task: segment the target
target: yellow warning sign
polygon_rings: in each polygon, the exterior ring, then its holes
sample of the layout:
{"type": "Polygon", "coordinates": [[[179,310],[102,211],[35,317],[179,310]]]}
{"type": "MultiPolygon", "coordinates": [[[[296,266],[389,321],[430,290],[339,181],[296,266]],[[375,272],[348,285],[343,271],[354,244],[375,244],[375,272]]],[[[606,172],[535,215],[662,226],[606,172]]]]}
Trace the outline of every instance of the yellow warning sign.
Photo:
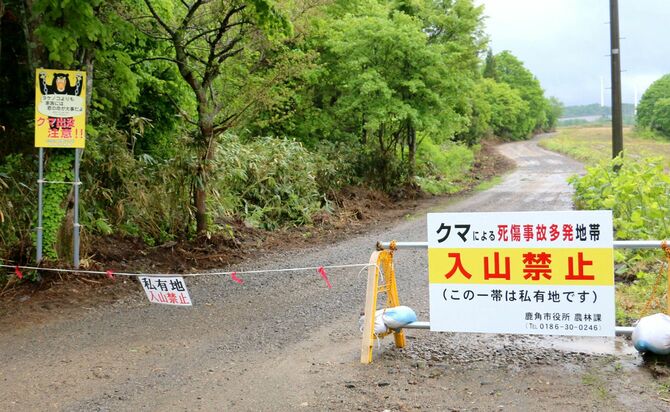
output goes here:
{"type": "Polygon", "coordinates": [[[78,71],[43,69],[36,69],[35,106],[35,147],[60,148],[85,148],[86,104],[85,100],[86,94],[86,72],[78,71]]]}

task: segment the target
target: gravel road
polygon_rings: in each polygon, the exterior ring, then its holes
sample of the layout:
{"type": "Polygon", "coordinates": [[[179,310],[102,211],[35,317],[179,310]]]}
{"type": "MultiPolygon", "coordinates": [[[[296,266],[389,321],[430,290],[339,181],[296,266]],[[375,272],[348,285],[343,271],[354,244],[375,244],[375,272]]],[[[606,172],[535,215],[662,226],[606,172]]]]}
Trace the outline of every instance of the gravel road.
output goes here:
{"type": "MultiPolygon", "coordinates": [[[[607,339],[438,333],[410,330],[406,349],[394,349],[391,337],[381,341],[371,365],[359,364],[360,338],[358,320],[364,301],[366,278],[357,268],[328,270],[333,289],[328,289],[316,271],[241,275],[243,286],[217,275],[186,280],[194,303],[192,309],[148,304],[138,283],[127,279],[127,286],[138,292],[107,306],[93,307],[14,330],[3,330],[0,336],[0,351],[3,363],[0,373],[0,410],[126,411],[149,410],[283,411],[359,410],[368,411],[466,410],[669,410],[667,389],[623,338],[607,339]]],[[[565,181],[568,176],[583,171],[580,164],[537,147],[534,141],[505,144],[498,149],[517,163],[518,168],[495,187],[430,211],[510,211],[571,209],[571,192],[565,181]]],[[[425,214],[421,213],[396,223],[371,227],[369,232],[325,247],[265,255],[230,270],[268,269],[366,263],[378,240],[426,241],[425,214]]],[[[400,251],[395,256],[401,303],[413,306],[422,320],[428,320],[427,260],[425,251],[400,251]]]]}

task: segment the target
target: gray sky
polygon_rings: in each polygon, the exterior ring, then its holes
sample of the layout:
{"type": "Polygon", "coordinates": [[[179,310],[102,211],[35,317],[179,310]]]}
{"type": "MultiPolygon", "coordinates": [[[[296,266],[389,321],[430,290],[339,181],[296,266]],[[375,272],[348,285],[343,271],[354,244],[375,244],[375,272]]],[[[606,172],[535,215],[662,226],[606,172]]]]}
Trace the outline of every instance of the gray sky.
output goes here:
{"type": "MultiPolygon", "coordinates": [[[[490,37],[490,46],[495,53],[509,49],[540,81],[547,96],[555,96],[566,105],[600,103],[600,80],[602,75],[605,89],[605,105],[611,105],[610,77],[609,0],[475,0],[475,4],[484,4],[484,10],[486,30],[490,37]]],[[[670,73],[670,0],[619,0],[619,11],[621,46],[622,100],[626,103],[633,103],[636,87],[638,91],[638,100],[649,85],[664,74],[670,73]]]]}

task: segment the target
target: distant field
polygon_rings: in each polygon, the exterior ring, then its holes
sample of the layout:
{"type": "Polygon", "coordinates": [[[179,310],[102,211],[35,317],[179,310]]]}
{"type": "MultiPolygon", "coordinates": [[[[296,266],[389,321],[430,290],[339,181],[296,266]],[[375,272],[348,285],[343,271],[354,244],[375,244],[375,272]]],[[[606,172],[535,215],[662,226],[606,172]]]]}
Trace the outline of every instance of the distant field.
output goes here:
{"type": "MultiPolygon", "coordinates": [[[[542,140],[539,145],[550,150],[565,154],[590,165],[612,157],[611,127],[567,127],[558,129],[558,133],[553,137],[542,140]]],[[[639,137],[633,129],[629,127],[624,129],[624,152],[625,156],[640,158],[663,156],[666,160],[670,161],[670,141],[665,141],[639,137]]]]}

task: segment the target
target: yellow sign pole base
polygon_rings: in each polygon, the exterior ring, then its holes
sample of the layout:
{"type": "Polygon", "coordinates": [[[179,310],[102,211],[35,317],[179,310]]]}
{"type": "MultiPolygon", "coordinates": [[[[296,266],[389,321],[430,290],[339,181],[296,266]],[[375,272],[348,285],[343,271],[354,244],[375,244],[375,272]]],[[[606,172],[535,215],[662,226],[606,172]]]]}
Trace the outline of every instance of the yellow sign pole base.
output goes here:
{"type": "Polygon", "coordinates": [[[361,350],[361,363],[368,364],[372,362],[372,353],[375,339],[379,339],[393,332],[396,347],[401,348],[405,347],[405,338],[404,333],[401,329],[397,331],[389,332],[379,335],[374,335],[374,324],[378,293],[386,293],[386,298],[387,307],[394,307],[400,305],[395,277],[393,262],[393,256],[394,250],[383,250],[373,252],[369,262],[365,309],[364,325],[361,350]],[[383,279],[383,283],[379,284],[380,274],[383,279]]]}

